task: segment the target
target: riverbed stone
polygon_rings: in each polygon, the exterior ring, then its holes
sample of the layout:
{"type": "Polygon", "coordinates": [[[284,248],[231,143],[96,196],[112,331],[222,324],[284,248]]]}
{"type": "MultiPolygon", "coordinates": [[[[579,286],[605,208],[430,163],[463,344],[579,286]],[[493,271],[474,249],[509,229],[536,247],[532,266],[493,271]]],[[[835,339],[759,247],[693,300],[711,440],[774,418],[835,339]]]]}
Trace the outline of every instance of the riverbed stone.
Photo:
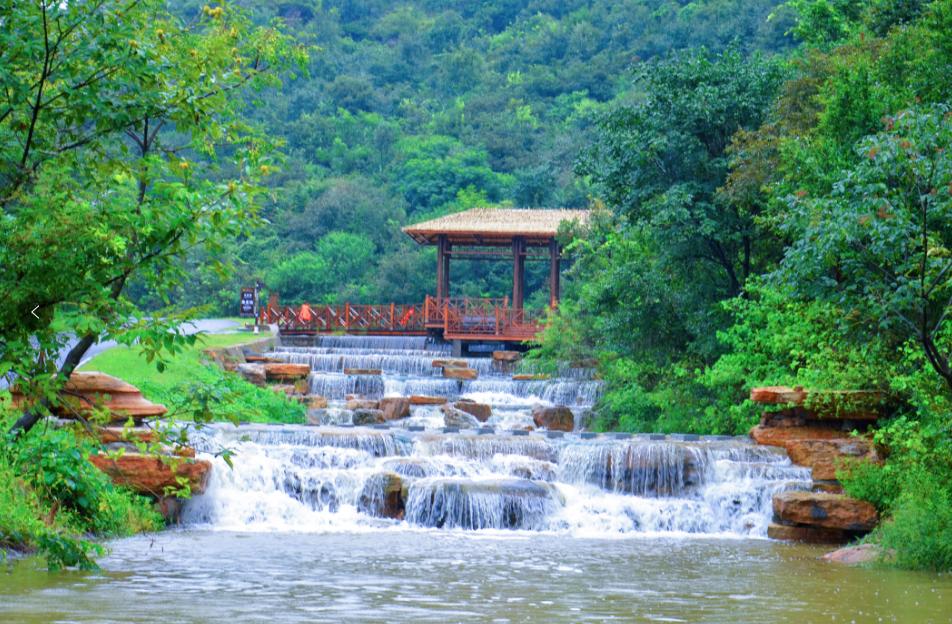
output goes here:
{"type": "Polygon", "coordinates": [[[442,369],[443,378],[465,380],[474,380],[478,378],[478,371],[474,369],[459,367],[451,367],[447,366],[442,369]]]}
{"type": "Polygon", "coordinates": [[[263,365],[267,380],[272,381],[292,381],[308,377],[310,370],[309,364],[287,363],[267,363],[263,365]]]}
{"type": "Polygon", "coordinates": [[[368,409],[363,408],[354,410],[352,418],[353,425],[372,425],[387,422],[383,411],[379,409],[368,409]]]}
{"type": "Polygon", "coordinates": [[[470,414],[481,422],[486,422],[492,415],[492,407],[488,404],[478,403],[474,401],[465,399],[460,399],[453,404],[454,407],[470,414]]]}
{"type": "Polygon", "coordinates": [[[565,406],[554,406],[550,407],[540,406],[535,406],[532,411],[532,415],[533,421],[537,427],[553,430],[569,432],[573,431],[574,427],[574,416],[571,410],[565,406]]]}
{"type": "Polygon", "coordinates": [[[807,526],[862,532],[870,531],[876,526],[878,515],[875,509],[870,503],[841,495],[818,492],[805,492],[795,491],[777,494],[773,500],[773,509],[775,520],[783,524],[807,526]]]}
{"type": "Polygon", "coordinates": [[[857,565],[869,563],[877,561],[883,558],[884,552],[880,546],[870,543],[847,546],[825,554],[822,558],[825,561],[848,565],[857,565]]]}
{"type": "Polygon", "coordinates": [[[379,409],[379,401],[368,399],[350,399],[345,403],[345,408],[349,410],[368,409],[379,409]]]}
{"type": "Polygon", "coordinates": [[[410,399],[406,397],[388,397],[380,400],[378,404],[381,411],[383,411],[385,419],[389,421],[405,418],[410,415],[410,399]]]}
{"type": "Polygon", "coordinates": [[[441,407],[444,416],[444,423],[446,427],[455,427],[463,429],[476,428],[479,426],[479,421],[471,414],[448,404],[441,407]]]}
{"type": "Polygon", "coordinates": [[[312,394],[306,396],[306,405],[308,409],[324,409],[328,407],[328,399],[320,395],[312,394]]]}
{"type": "Polygon", "coordinates": [[[551,377],[546,374],[512,374],[512,379],[516,381],[534,381],[547,380],[551,377]]]}
{"type": "Polygon", "coordinates": [[[377,517],[399,520],[403,518],[405,509],[403,494],[403,481],[398,474],[390,472],[373,475],[366,481],[358,499],[358,511],[377,517]]]}

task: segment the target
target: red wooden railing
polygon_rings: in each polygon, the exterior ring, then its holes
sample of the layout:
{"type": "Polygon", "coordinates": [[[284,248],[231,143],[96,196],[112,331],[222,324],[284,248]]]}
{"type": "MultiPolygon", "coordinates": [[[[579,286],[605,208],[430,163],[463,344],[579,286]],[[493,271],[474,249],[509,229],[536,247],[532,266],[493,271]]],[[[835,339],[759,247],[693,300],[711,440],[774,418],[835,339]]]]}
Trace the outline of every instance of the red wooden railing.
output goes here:
{"type": "Polygon", "coordinates": [[[511,307],[508,299],[456,298],[439,299],[427,296],[422,306],[401,304],[363,305],[358,304],[281,306],[270,303],[262,308],[259,315],[259,322],[263,324],[276,324],[283,334],[297,334],[348,333],[386,335],[424,335],[428,331],[442,333],[444,338],[469,340],[492,339],[511,341],[531,340],[544,327],[545,311],[528,311],[511,307]]]}

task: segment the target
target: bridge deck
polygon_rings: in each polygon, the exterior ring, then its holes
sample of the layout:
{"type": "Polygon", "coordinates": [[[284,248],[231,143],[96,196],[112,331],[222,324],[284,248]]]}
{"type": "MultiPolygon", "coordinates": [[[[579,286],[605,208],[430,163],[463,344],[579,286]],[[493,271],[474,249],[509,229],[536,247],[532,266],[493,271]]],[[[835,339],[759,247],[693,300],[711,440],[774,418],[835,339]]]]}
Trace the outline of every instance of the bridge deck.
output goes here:
{"type": "Polygon", "coordinates": [[[362,304],[281,306],[270,304],[262,308],[259,314],[259,322],[263,324],[276,324],[284,335],[315,335],[344,333],[370,335],[419,335],[436,334],[447,340],[520,342],[534,339],[544,325],[544,313],[513,308],[506,299],[438,298],[427,296],[423,304],[362,304]]]}

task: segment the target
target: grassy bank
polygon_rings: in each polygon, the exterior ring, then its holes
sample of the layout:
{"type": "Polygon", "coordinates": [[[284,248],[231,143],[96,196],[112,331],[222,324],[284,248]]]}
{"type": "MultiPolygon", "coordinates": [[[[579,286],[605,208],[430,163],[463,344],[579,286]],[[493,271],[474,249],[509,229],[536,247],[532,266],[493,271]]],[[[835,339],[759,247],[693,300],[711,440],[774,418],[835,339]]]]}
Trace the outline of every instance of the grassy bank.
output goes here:
{"type": "Polygon", "coordinates": [[[162,371],[158,371],[154,363],[150,363],[134,348],[119,346],[97,355],[82,366],[80,370],[94,370],[118,377],[138,387],[149,400],[166,405],[175,418],[200,417],[205,420],[257,422],[304,423],[304,409],[300,404],[292,402],[274,391],[251,384],[236,374],[224,371],[209,362],[203,351],[207,349],[234,347],[268,338],[268,334],[253,334],[245,332],[202,335],[194,345],[168,358],[162,371]]]}
{"type": "MultiPolygon", "coordinates": [[[[96,539],[125,536],[140,532],[158,530],[164,524],[148,499],[113,484],[111,480],[88,461],[89,453],[95,448],[92,441],[68,428],[53,430],[40,425],[15,442],[7,436],[0,438],[0,559],[6,558],[8,552],[38,553],[45,558],[51,570],[66,567],[95,568],[93,558],[104,551],[96,539]]],[[[13,419],[13,413],[0,414],[0,429],[7,432],[13,419]]]]}

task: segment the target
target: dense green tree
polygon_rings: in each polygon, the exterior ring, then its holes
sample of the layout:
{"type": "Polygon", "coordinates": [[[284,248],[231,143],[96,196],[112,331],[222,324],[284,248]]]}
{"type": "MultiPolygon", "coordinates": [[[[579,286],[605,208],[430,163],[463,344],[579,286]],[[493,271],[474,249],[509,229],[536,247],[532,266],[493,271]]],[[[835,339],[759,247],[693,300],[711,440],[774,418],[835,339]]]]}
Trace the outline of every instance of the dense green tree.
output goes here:
{"type": "Polygon", "coordinates": [[[190,247],[202,245],[213,263],[225,240],[239,235],[254,223],[259,180],[270,171],[272,142],[250,129],[241,117],[240,90],[272,82],[274,72],[296,54],[287,39],[275,30],[255,28],[232,7],[206,8],[198,19],[188,24],[165,12],[161,3],[57,3],[43,2],[8,2],[0,6],[0,227],[0,286],[0,374],[13,373],[21,387],[41,400],[18,420],[17,428],[28,429],[37,421],[89,346],[104,336],[138,342],[150,359],[186,339],[173,331],[174,315],[162,322],[142,320],[145,316],[125,295],[131,277],[139,274],[150,291],[161,297],[184,277],[180,260],[190,247]],[[59,366],[56,356],[71,335],[79,339],[59,366]]]}

